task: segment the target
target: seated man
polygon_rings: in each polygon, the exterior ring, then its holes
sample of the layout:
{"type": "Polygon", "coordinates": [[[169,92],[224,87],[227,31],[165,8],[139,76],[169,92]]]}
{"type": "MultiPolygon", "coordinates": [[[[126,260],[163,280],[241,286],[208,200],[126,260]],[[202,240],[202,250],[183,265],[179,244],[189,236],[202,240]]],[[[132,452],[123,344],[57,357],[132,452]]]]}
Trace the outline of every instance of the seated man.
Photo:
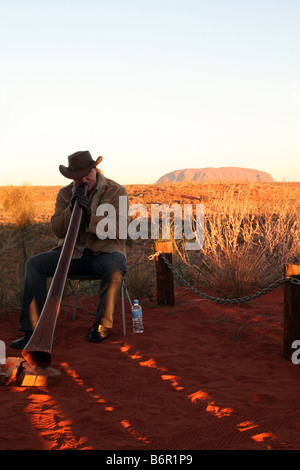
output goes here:
{"type": "Polygon", "coordinates": [[[127,231],[128,197],[126,189],[117,183],[104,177],[102,173],[96,167],[103,158],[99,156],[95,162],[88,151],[80,151],[68,156],[68,167],[60,165],[59,170],[65,177],[74,180],[70,184],[60,189],[57,195],[54,214],[51,219],[51,226],[53,233],[59,238],[58,245],[53,250],[35,255],[28,260],[25,268],[24,289],[21,310],[19,331],[26,333],[22,337],[9,343],[11,347],[21,349],[25,347],[34,329],[44,305],[47,294],[47,278],[53,276],[59,259],[61,250],[71,217],[72,210],[76,200],[83,210],[82,219],[73,256],[70,264],[69,273],[73,275],[86,275],[97,274],[101,279],[99,294],[99,301],[93,326],[87,338],[88,341],[99,343],[108,336],[109,331],[113,326],[113,317],[116,303],[126,269],[126,237],[123,225],[123,237],[119,238],[119,221],[125,222],[127,231]],[[108,238],[99,235],[97,228],[98,223],[103,220],[103,216],[96,215],[97,209],[100,204],[109,204],[115,208],[116,220],[116,236],[108,238]],[[126,203],[126,212],[121,218],[119,200],[120,195],[126,203]],[[85,197],[82,182],[89,186],[85,197]]]}

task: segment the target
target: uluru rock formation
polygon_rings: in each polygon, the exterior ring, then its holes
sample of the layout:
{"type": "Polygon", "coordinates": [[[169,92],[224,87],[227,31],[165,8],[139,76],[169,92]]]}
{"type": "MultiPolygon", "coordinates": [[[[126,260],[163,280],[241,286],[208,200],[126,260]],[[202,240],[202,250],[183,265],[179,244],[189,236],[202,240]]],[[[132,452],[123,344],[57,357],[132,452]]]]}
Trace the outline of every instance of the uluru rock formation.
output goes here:
{"type": "Polygon", "coordinates": [[[222,167],[218,168],[210,167],[199,169],[185,169],[172,171],[164,175],[157,180],[157,183],[170,182],[177,182],[192,181],[200,183],[205,182],[221,181],[234,182],[273,182],[274,180],[270,174],[254,169],[234,167],[222,167]]]}

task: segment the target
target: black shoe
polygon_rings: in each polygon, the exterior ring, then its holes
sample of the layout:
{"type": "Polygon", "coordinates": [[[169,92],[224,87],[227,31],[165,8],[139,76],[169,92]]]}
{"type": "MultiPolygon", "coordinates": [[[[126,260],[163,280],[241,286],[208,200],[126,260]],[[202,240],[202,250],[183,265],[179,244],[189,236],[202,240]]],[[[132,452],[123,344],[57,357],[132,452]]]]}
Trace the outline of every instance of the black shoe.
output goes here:
{"type": "Polygon", "coordinates": [[[17,349],[24,349],[24,348],[27,344],[29,340],[32,335],[32,332],[26,332],[24,336],[16,340],[12,341],[9,345],[11,347],[17,349]]]}
{"type": "Polygon", "coordinates": [[[109,334],[107,329],[101,325],[97,326],[97,325],[93,327],[93,328],[89,334],[87,340],[87,341],[96,343],[100,343],[101,342],[108,337],[109,334]]]}

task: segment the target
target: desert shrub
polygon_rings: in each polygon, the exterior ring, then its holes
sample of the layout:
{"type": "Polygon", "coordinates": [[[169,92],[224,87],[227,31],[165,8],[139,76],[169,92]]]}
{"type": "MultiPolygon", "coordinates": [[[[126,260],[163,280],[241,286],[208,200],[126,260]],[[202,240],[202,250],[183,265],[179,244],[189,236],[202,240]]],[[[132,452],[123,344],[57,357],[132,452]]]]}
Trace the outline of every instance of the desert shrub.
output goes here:
{"type": "Polygon", "coordinates": [[[2,225],[0,228],[0,251],[1,259],[0,282],[0,306],[2,306],[12,302],[18,295],[17,293],[20,289],[20,264],[23,268],[21,249],[21,242],[22,232],[16,232],[15,228],[2,225]]]}
{"type": "Polygon", "coordinates": [[[142,265],[135,269],[129,270],[126,274],[126,285],[130,296],[132,300],[136,298],[143,298],[147,297],[152,301],[152,292],[155,287],[155,275],[153,272],[153,267],[151,268],[148,263],[147,265],[142,265]]]}
{"type": "Polygon", "coordinates": [[[19,187],[9,186],[6,187],[5,195],[2,201],[3,212],[9,217],[16,232],[16,237],[19,241],[21,243],[23,255],[23,261],[25,262],[27,258],[26,245],[26,239],[28,239],[28,227],[34,222],[35,214],[35,200],[32,188],[28,185],[24,185],[19,187]]]}
{"type": "Polygon", "coordinates": [[[28,185],[24,185],[22,186],[7,186],[6,188],[5,195],[2,201],[3,211],[9,215],[10,219],[14,225],[18,228],[22,229],[33,223],[35,216],[35,199],[34,194],[32,188],[28,185]]]}
{"type": "Polygon", "coordinates": [[[9,225],[0,225],[0,253],[1,259],[0,282],[0,308],[19,308],[23,292],[24,272],[24,263],[29,257],[39,252],[48,250],[54,246],[55,238],[51,232],[50,224],[33,224],[26,227],[23,231],[17,230],[15,226],[11,224],[9,225]],[[26,249],[26,260],[24,253],[24,245],[26,249]]]}
{"type": "Polygon", "coordinates": [[[23,286],[24,266],[27,259],[34,254],[51,248],[54,244],[54,238],[51,232],[50,225],[46,223],[36,223],[36,207],[37,197],[34,192],[34,188],[27,185],[20,186],[8,186],[2,189],[1,196],[2,220],[6,221],[0,225],[0,250],[1,260],[0,283],[0,306],[2,309],[19,308],[23,291],[23,286]]]}
{"type": "Polygon", "coordinates": [[[280,199],[274,199],[268,203],[251,198],[251,187],[245,187],[241,193],[237,193],[233,186],[229,186],[227,191],[220,197],[216,197],[205,206],[205,229],[203,249],[197,252],[190,252],[186,250],[184,241],[174,243],[177,255],[189,268],[189,280],[197,287],[201,286],[213,289],[217,295],[228,298],[238,298],[252,293],[259,289],[267,286],[283,277],[283,263],[290,263],[299,262],[300,258],[299,215],[299,188],[292,194],[283,194],[280,199]]]}

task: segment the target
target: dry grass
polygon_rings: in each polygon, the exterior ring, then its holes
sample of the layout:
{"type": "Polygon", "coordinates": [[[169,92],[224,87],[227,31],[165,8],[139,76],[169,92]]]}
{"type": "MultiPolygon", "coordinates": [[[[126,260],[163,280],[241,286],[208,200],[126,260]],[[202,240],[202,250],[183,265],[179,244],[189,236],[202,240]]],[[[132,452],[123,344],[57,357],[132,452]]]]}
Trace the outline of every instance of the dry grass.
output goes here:
{"type": "MultiPolygon", "coordinates": [[[[176,242],[173,260],[174,266],[194,285],[199,288],[208,288],[220,296],[234,298],[249,294],[282,277],[284,263],[291,262],[300,263],[299,237],[300,183],[221,184],[172,183],[174,184],[133,185],[126,186],[131,204],[142,203],[149,209],[152,204],[195,204],[203,203],[205,207],[205,240],[203,250],[196,252],[186,252],[184,242],[176,242]]],[[[50,219],[54,209],[56,195],[59,187],[27,187],[0,187],[0,247],[1,261],[0,284],[0,307],[2,311],[9,308],[19,308],[23,285],[24,261],[32,255],[51,248],[55,243],[55,238],[50,229],[50,219]]],[[[153,271],[153,264],[147,263],[128,274],[127,284],[132,295],[150,295],[155,286],[155,275],[153,271]]],[[[153,252],[153,241],[130,241],[128,248],[128,266],[133,265],[153,252]]]]}
{"type": "Polygon", "coordinates": [[[268,201],[252,197],[253,189],[250,185],[245,186],[238,193],[234,187],[228,186],[226,191],[205,204],[205,233],[203,250],[196,252],[187,252],[184,243],[176,244],[177,253],[189,269],[190,280],[195,284],[213,289],[217,294],[227,298],[237,298],[253,293],[257,290],[267,286],[283,277],[283,269],[284,263],[300,263],[300,239],[299,230],[300,198],[300,187],[291,188],[282,185],[280,194],[268,201]]]}
{"type": "Polygon", "coordinates": [[[36,193],[35,188],[25,185],[21,187],[8,186],[1,189],[1,213],[0,234],[0,250],[1,260],[0,283],[0,306],[7,308],[18,308],[21,301],[23,289],[23,279],[25,262],[32,255],[50,248],[54,243],[54,238],[51,233],[49,224],[41,223],[36,223],[37,206],[41,196],[36,193]]]}

